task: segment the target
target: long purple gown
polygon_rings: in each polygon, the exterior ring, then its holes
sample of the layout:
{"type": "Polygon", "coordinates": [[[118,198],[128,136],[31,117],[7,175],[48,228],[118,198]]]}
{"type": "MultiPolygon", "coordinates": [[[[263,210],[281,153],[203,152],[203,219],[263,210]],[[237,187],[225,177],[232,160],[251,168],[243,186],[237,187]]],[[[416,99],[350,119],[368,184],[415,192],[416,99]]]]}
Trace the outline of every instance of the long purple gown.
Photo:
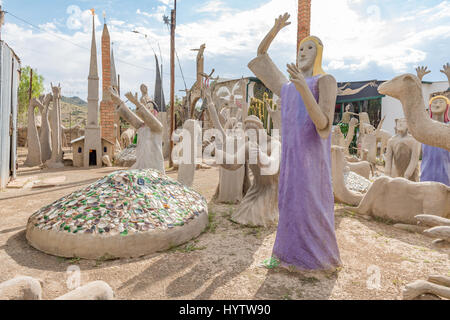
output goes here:
{"type": "Polygon", "coordinates": [[[430,146],[423,144],[423,154],[421,168],[421,182],[439,182],[444,184],[450,187],[450,152],[444,149],[430,146]]]}
{"type": "MultiPolygon", "coordinates": [[[[341,264],[335,233],[334,214],[334,201],[331,177],[331,136],[325,140],[320,137],[306,109],[301,96],[292,82],[283,86],[281,94],[282,106],[282,153],[279,183],[279,221],[277,234],[272,256],[280,260],[283,265],[296,267],[301,270],[326,270],[335,268],[341,264]]],[[[305,79],[317,101],[319,95],[317,83],[319,76],[305,79]]]]}

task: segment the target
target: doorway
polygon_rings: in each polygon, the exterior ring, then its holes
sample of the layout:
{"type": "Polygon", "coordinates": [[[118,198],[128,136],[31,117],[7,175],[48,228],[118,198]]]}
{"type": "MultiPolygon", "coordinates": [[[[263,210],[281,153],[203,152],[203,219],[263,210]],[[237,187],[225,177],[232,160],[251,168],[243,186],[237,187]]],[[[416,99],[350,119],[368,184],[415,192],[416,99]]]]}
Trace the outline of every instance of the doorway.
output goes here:
{"type": "Polygon", "coordinates": [[[97,166],[97,151],[95,150],[90,150],[89,153],[89,166],[97,166]]]}

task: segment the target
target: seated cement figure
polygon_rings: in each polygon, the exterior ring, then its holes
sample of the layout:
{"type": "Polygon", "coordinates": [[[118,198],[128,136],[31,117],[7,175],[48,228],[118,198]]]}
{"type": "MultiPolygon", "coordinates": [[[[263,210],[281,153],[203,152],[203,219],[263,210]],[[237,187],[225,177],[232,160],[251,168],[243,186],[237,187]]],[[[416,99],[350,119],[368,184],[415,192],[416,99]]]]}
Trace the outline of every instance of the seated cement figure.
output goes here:
{"type": "Polygon", "coordinates": [[[418,167],[420,152],[420,145],[408,132],[408,128],[406,119],[396,119],[396,135],[391,138],[388,142],[387,151],[385,158],[385,174],[394,178],[402,177],[412,181],[419,181],[419,171],[418,167]]]}

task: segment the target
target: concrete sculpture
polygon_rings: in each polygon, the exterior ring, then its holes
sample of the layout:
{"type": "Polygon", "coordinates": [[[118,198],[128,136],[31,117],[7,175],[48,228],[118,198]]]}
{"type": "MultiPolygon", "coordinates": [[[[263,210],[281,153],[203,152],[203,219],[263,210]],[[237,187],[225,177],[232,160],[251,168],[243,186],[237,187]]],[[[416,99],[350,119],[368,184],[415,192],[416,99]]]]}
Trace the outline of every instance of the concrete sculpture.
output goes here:
{"type": "Polygon", "coordinates": [[[422,87],[421,82],[418,77],[412,74],[404,74],[382,84],[379,88],[379,93],[390,96],[399,100],[402,104],[404,113],[408,123],[409,130],[415,139],[424,144],[444,149],[450,152],[450,127],[444,123],[431,119],[427,113],[423,101],[422,87]]]}
{"type": "Polygon", "coordinates": [[[38,166],[42,165],[41,146],[39,139],[39,135],[38,130],[36,124],[35,115],[35,111],[36,107],[43,108],[42,102],[35,98],[30,100],[28,111],[28,121],[27,138],[28,152],[26,160],[24,164],[29,167],[38,166]]]}
{"type": "MultiPolygon", "coordinates": [[[[31,277],[23,276],[19,276],[0,284],[0,300],[42,300],[42,287],[43,283],[42,281],[31,277]]],[[[56,300],[109,300],[113,299],[114,295],[113,291],[109,285],[102,281],[94,281],[71,291],[55,299],[56,300]]]]}
{"type": "Polygon", "coordinates": [[[298,269],[333,269],[340,265],[340,260],[334,228],[334,206],[331,176],[331,132],[334,116],[337,93],[336,79],[322,70],[323,43],[316,37],[306,37],[300,44],[296,62],[287,66],[292,82],[288,80],[272,61],[267,52],[278,32],[288,25],[289,13],[277,18],[274,26],[262,41],[258,49],[256,58],[247,65],[259,79],[275,94],[282,98],[282,151],[279,186],[279,223],[273,254],[285,266],[292,266],[298,269]]]}
{"type": "MultiPolygon", "coordinates": [[[[447,299],[450,299],[450,277],[435,275],[428,277],[428,281],[419,280],[406,285],[403,291],[403,299],[407,300],[428,299],[440,299],[440,297],[447,299]]],[[[431,237],[440,238],[433,241],[433,245],[446,246],[450,245],[450,219],[447,219],[430,215],[419,215],[415,217],[419,221],[419,225],[430,227],[432,228],[423,232],[431,237]]]]}
{"type": "MultiPolygon", "coordinates": [[[[450,152],[441,148],[431,146],[423,144],[422,148],[423,152],[420,181],[424,182],[429,181],[433,181],[442,183],[450,187],[450,152]]],[[[430,102],[430,114],[432,119],[441,123],[447,124],[450,121],[449,116],[450,100],[445,96],[439,95],[432,98],[430,102]]]]}
{"type": "Polygon", "coordinates": [[[358,206],[364,196],[363,194],[349,190],[344,180],[344,174],[345,170],[350,170],[347,165],[344,155],[345,155],[344,148],[337,146],[331,146],[332,168],[332,175],[333,189],[335,201],[355,206],[358,206]]]}
{"type": "Polygon", "coordinates": [[[408,127],[406,119],[396,119],[396,134],[388,141],[387,152],[385,158],[385,174],[393,178],[402,177],[412,181],[419,181],[419,168],[418,168],[420,153],[420,145],[412,136],[408,134],[408,127]]]}
{"type": "Polygon", "coordinates": [[[121,144],[122,148],[126,148],[133,143],[136,133],[135,129],[131,128],[129,128],[122,133],[121,138],[121,144]]]}
{"type": "Polygon", "coordinates": [[[197,164],[202,163],[198,161],[201,156],[202,148],[202,129],[199,122],[192,119],[190,119],[185,122],[183,126],[182,141],[181,141],[183,153],[178,161],[178,181],[186,186],[191,187],[193,183],[197,164]],[[184,154],[185,151],[188,154],[184,154]]]}
{"type": "MultiPolygon", "coordinates": [[[[211,88],[205,88],[202,94],[207,104],[208,112],[214,127],[216,129],[219,136],[215,137],[214,144],[216,148],[232,154],[237,153],[237,146],[242,145],[241,140],[244,137],[234,130],[242,129],[242,123],[238,123],[236,118],[225,120],[225,116],[221,121],[218,114],[214,100],[211,95],[211,88]],[[227,150],[226,145],[233,145],[233,150],[227,150]]],[[[238,203],[242,200],[247,190],[245,190],[246,168],[246,164],[235,168],[234,170],[221,166],[219,168],[219,183],[214,198],[217,202],[226,203],[238,203]]],[[[245,115],[243,115],[245,120],[245,115]]]]}
{"type": "Polygon", "coordinates": [[[62,145],[61,110],[61,87],[51,85],[52,89],[52,97],[53,105],[50,118],[51,120],[51,131],[52,151],[50,159],[45,162],[45,166],[52,169],[55,168],[64,168],[63,155],[62,145]]]}
{"type": "Polygon", "coordinates": [[[162,151],[162,142],[163,126],[159,120],[155,117],[153,113],[146,109],[138,99],[137,93],[134,95],[130,92],[125,95],[129,101],[136,106],[136,114],[129,109],[121,99],[115,89],[110,86],[110,92],[112,99],[117,106],[117,111],[119,115],[133,126],[137,130],[138,140],[136,151],[136,162],[131,169],[156,169],[163,173],[165,172],[164,163],[164,159],[162,151]]]}
{"type": "Polygon", "coordinates": [[[441,299],[438,297],[442,297],[446,299],[450,299],[450,277],[435,275],[429,276],[427,281],[423,280],[418,280],[405,286],[403,290],[403,299],[405,300],[430,299],[441,299]]]}
{"type": "Polygon", "coordinates": [[[348,209],[364,215],[367,215],[390,220],[396,222],[410,224],[416,224],[415,216],[425,213],[446,218],[450,218],[450,188],[440,183],[431,182],[423,183],[412,182],[403,178],[398,178],[382,177],[375,180],[357,208],[350,208],[348,209]]]}
{"type": "MultiPolygon", "coordinates": [[[[246,133],[254,137],[246,142],[243,147],[233,154],[229,151],[225,152],[219,149],[216,150],[216,158],[221,160],[222,166],[228,170],[236,170],[242,168],[248,162],[253,175],[253,181],[237,209],[233,214],[231,218],[234,222],[244,225],[253,226],[262,226],[266,227],[275,224],[278,220],[278,189],[279,167],[281,144],[278,139],[267,135],[261,120],[255,116],[248,116],[244,121],[244,129],[246,133]],[[259,145],[267,142],[267,147],[264,151],[259,145]],[[227,159],[232,159],[232,161],[227,161],[227,159]]],[[[239,184],[243,183],[239,179],[239,184]]]]}
{"type": "Polygon", "coordinates": [[[47,94],[44,98],[41,99],[42,103],[39,107],[43,106],[42,107],[41,112],[41,129],[39,138],[41,146],[41,151],[42,163],[44,163],[51,158],[52,150],[51,130],[49,120],[50,104],[53,98],[51,94],[47,94]]]}

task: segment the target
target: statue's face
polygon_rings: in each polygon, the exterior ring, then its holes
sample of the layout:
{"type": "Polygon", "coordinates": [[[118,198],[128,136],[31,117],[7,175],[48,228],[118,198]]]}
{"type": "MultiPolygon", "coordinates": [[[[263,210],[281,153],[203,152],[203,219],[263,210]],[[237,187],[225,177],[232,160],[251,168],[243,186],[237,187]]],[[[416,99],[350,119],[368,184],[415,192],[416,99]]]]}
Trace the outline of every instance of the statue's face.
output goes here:
{"type": "Polygon", "coordinates": [[[309,40],[301,44],[298,55],[298,65],[299,67],[302,71],[307,70],[313,68],[314,64],[317,54],[317,49],[316,44],[311,40],[309,40]]]}
{"type": "Polygon", "coordinates": [[[408,127],[406,119],[399,119],[396,124],[396,128],[398,133],[403,133],[407,131],[408,129],[408,127]]]}
{"type": "Polygon", "coordinates": [[[445,112],[447,108],[447,104],[445,100],[443,99],[437,99],[433,101],[431,105],[431,112],[434,114],[441,114],[445,112]]]}
{"type": "Polygon", "coordinates": [[[142,94],[144,94],[144,95],[148,93],[148,89],[146,85],[142,84],[140,89],[141,89],[142,94]]]}

